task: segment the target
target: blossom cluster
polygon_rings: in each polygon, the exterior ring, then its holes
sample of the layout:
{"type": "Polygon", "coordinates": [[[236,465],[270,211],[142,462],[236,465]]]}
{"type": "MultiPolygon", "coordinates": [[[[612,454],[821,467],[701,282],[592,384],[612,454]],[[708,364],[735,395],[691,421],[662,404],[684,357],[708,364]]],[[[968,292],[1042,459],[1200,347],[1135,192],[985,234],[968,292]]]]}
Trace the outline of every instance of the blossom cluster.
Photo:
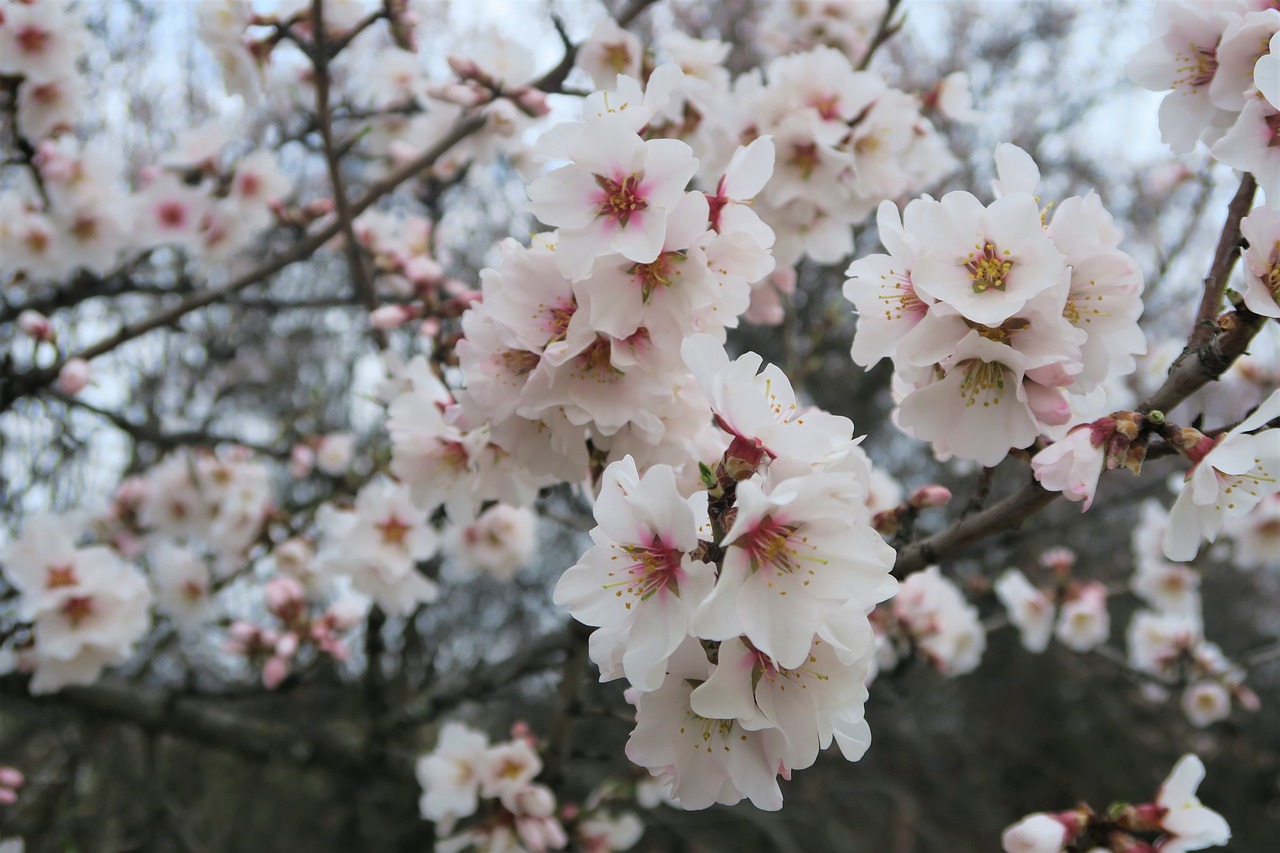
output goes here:
{"type": "Polygon", "coordinates": [[[1192,567],[1167,560],[1160,546],[1174,520],[1156,501],[1147,501],[1142,508],[1140,521],[1131,538],[1135,569],[1128,586],[1144,605],[1133,614],[1126,631],[1129,666],[1172,687],[1182,686],[1181,709],[1193,726],[1204,727],[1227,718],[1235,704],[1248,710],[1258,709],[1258,697],[1244,684],[1245,670],[1226,656],[1218,645],[1205,639],[1199,588],[1201,575],[1192,567]]]}
{"type": "Polygon", "coordinates": [[[223,261],[265,231],[276,220],[271,207],[292,189],[273,152],[262,148],[231,160],[223,157],[233,138],[218,121],[181,133],[174,147],[157,164],[143,167],[128,190],[120,166],[124,159],[101,139],[82,144],[74,134],[87,92],[76,65],[88,36],[80,12],[57,0],[32,3],[5,3],[0,10],[0,73],[18,77],[18,130],[33,152],[31,176],[0,193],[0,271],[16,281],[55,281],[78,269],[101,274],[113,269],[124,255],[162,247],[182,248],[208,261],[223,261]]]}
{"type": "Polygon", "coordinates": [[[30,636],[17,647],[16,666],[35,673],[29,687],[33,694],[52,692],[68,684],[87,684],[96,680],[104,667],[124,662],[150,627],[150,607],[153,595],[142,572],[103,545],[77,546],[82,531],[69,527],[66,519],[50,516],[29,519],[21,536],[10,545],[4,557],[5,576],[19,593],[18,619],[30,625],[30,636]]]}
{"type": "Polygon", "coordinates": [[[421,787],[420,814],[434,823],[438,839],[434,849],[443,853],[473,849],[536,853],[566,847],[571,837],[582,849],[600,853],[627,850],[640,840],[644,827],[633,813],[613,814],[591,801],[586,808],[567,806],[557,810],[555,794],[549,787],[536,781],[543,768],[536,742],[525,724],[516,723],[510,740],[491,745],[485,735],[460,722],[445,722],[434,750],[417,761],[416,774],[421,787]]]}
{"type": "Polygon", "coordinates": [[[890,670],[913,652],[920,654],[940,673],[950,678],[970,673],[978,667],[986,648],[986,633],[976,608],[953,581],[941,574],[938,565],[912,574],[903,580],[898,593],[891,602],[877,609],[871,616],[877,642],[876,666],[880,670],[890,670]]]}
{"type": "Polygon", "coordinates": [[[1201,803],[1195,794],[1205,775],[1204,764],[1193,753],[1181,758],[1161,785],[1153,802],[1140,804],[1114,804],[1101,815],[1084,803],[1070,811],[1032,814],[1007,828],[1001,837],[1004,853],[1125,853],[1182,853],[1225,845],[1231,838],[1230,829],[1221,815],[1201,803]]]}
{"type": "Polygon", "coordinates": [[[870,742],[862,711],[874,643],[867,612],[897,589],[890,572],[895,554],[869,524],[870,469],[845,418],[800,408],[786,376],[751,352],[731,362],[714,337],[698,334],[683,343],[683,355],[730,446],[714,468],[704,465],[700,487],[682,487],[672,466],[655,464],[642,471],[630,456],[607,466],[596,503],[592,547],[559,579],[554,598],[581,622],[596,626],[589,649],[604,681],[625,676],[632,686],[638,721],[627,746],[627,756],[666,782],[683,808],[698,809],[748,798],[759,808],[778,809],[783,801],[776,777],[809,766],[834,739],[849,760],[860,759],[870,742]]]}
{"type": "Polygon", "coordinates": [[[1096,194],[1062,200],[1048,217],[1035,193],[1040,172],[1028,154],[1005,143],[996,149],[996,201],[986,206],[969,192],[951,192],[939,200],[926,197],[910,202],[900,215],[892,202],[882,202],[878,214],[880,239],[890,254],[866,256],[851,263],[843,293],[856,307],[859,319],[852,350],[854,361],[868,367],[888,356],[895,366],[896,423],[909,435],[931,442],[939,457],[955,456],[994,466],[1013,448],[1026,448],[1042,433],[1072,421],[1077,401],[1111,378],[1133,372],[1136,355],[1145,351],[1145,338],[1136,321],[1141,311],[1142,276],[1136,261],[1117,247],[1122,236],[1096,194]]]}
{"type": "Polygon", "coordinates": [[[1051,636],[1056,636],[1061,643],[1074,651],[1083,652],[1091,650],[1106,640],[1110,632],[1110,619],[1107,607],[1108,592],[1105,585],[1096,581],[1075,581],[1069,576],[1076,556],[1067,549],[1055,549],[1042,555],[1041,562],[1054,572],[1054,587],[1047,589],[1034,586],[1023,572],[1015,568],[1007,569],[994,584],[994,591],[1006,610],[1010,622],[1018,629],[1022,644],[1031,653],[1042,653],[1047,647],[1051,636]]]}
{"type": "Polygon", "coordinates": [[[1187,154],[1201,141],[1219,162],[1254,175],[1271,208],[1280,210],[1280,150],[1273,144],[1280,121],[1280,11],[1262,0],[1227,0],[1208,4],[1184,0],[1167,0],[1156,5],[1152,28],[1154,38],[1131,58],[1127,70],[1134,83],[1156,92],[1168,91],[1159,108],[1159,124],[1163,140],[1178,154],[1187,154]]]}

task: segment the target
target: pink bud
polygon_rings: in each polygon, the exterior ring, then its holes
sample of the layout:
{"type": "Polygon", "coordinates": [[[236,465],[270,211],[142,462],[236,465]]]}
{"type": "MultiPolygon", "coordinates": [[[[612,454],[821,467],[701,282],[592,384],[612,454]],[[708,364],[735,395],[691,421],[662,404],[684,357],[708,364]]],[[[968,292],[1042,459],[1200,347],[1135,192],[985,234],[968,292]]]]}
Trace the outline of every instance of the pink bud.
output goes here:
{"type": "Polygon", "coordinates": [[[0,787],[0,805],[11,805],[15,803],[17,799],[16,792],[7,788],[0,787]]]}
{"type": "Polygon", "coordinates": [[[430,257],[422,256],[418,256],[405,259],[402,266],[402,273],[417,287],[436,287],[444,280],[444,270],[440,263],[430,257]]]}
{"type": "Polygon", "coordinates": [[[371,312],[369,316],[370,325],[376,329],[389,330],[398,328],[412,318],[414,312],[410,307],[405,305],[392,304],[382,306],[371,312]]]}
{"type": "Polygon", "coordinates": [[[419,334],[425,338],[434,338],[439,335],[442,329],[442,325],[440,319],[436,317],[431,317],[424,320],[419,327],[419,334]]]}
{"type": "Polygon", "coordinates": [[[131,507],[142,501],[150,492],[149,482],[144,478],[137,475],[124,479],[117,488],[115,495],[115,500],[120,503],[131,507]]]}
{"type": "Polygon", "coordinates": [[[524,86],[514,92],[514,100],[518,107],[532,117],[541,117],[546,115],[551,111],[545,93],[531,86],[524,86]]]}
{"type": "Polygon", "coordinates": [[[72,358],[63,365],[56,382],[57,389],[68,396],[76,396],[90,383],[90,365],[82,358],[72,358]]]}
{"type": "Polygon", "coordinates": [[[23,774],[15,768],[9,767],[0,767],[0,786],[15,789],[19,788],[25,783],[25,778],[23,774]]]}
{"type": "Polygon", "coordinates": [[[305,591],[302,585],[297,579],[290,576],[282,576],[271,579],[264,585],[264,595],[268,608],[276,615],[286,619],[288,615],[296,615],[297,608],[304,601],[305,591]]]}
{"type": "Polygon", "coordinates": [[[908,505],[919,509],[945,506],[951,501],[952,493],[946,487],[936,484],[930,484],[921,487],[914,491],[908,499],[908,505]]]}
{"type": "Polygon", "coordinates": [[[473,60],[455,55],[449,54],[446,59],[449,66],[460,78],[465,79],[475,78],[484,74],[478,64],[473,60]]]}
{"type": "Polygon", "coordinates": [[[32,310],[23,310],[17,318],[17,325],[21,332],[38,341],[43,342],[53,341],[55,337],[51,323],[44,315],[32,310]]]}
{"type": "Polygon", "coordinates": [[[758,470],[768,452],[758,439],[750,439],[736,435],[726,451],[722,463],[723,468],[734,481],[746,480],[758,470]]]}
{"type": "Polygon", "coordinates": [[[296,479],[304,477],[310,472],[315,462],[315,452],[309,445],[299,444],[293,447],[290,454],[289,471],[290,475],[296,479]]]}
{"type": "Polygon", "coordinates": [[[289,664],[285,659],[278,657],[271,657],[266,662],[263,668],[262,677],[263,685],[269,690],[275,690],[289,674],[289,664]]]}

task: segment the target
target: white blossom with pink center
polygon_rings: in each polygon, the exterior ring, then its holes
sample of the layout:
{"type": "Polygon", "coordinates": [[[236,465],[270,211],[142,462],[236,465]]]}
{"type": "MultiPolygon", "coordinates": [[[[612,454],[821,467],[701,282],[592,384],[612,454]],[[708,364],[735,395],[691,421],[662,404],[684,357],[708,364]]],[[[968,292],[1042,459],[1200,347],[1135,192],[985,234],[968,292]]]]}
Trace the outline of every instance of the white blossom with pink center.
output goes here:
{"type": "Polygon", "coordinates": [[[690,147],[677,139],[641,140],[625,118],[607,114],[582,125],[566,146],[571,162],[529,184],[530,212],[547,224],[560,229],[556,260],[564,274],[574,280],[588,276],[594,258],[614,251],[636,263],[652,263],[661,252],[668,216],[681,199],[698,165],[690,147]]]}
{"type": "Polygon", "coordinates": [[[715,583],[714,567],[689,555],[698,545],[698,524],[694,509],[678,492],[672,468],[656,464],[641,476],[630,456],[608,466],[594,510],[597,526],[590,532],[594,545],[558,580],[553,599],[582,623],[610,628],[609,643],[597,641],[592,645],[593,657],[601,668],[603,678],[624,675],[641,692],[656,689],[665,679],[667,659],[690,633],[692,617],[715,583]],[[613,655],[621,654],[615,673],[613,655]]]}
{"type": "Polygon", "coordinates": [[[455,721],[448,721],[442,727],[434,750],[419,759],[416,765],[416,776],[423,791],[419,803],[420,812],[424,818],[446,825],[440,834],[447,834],[454,821],[474,814],[478,807],[482,758],[489,747],[488,740],[483,734],[455,721]]]}
{"type": "Polygon", "coordinates": [[[1129,78],[1143,88],[1158,92],[1172,90],[1162,101],[1159,111],[1159,124],[1162,137],[1175,153],[1184,154],[1190,152],[1200,138],[1211,144],[1234,119],[1236,113],[1216,107],[1211,98],[1211,86],[1218,69],[1218,46],[1227,28],[1240,19],[1242,9],[1235,3],[1199,3],[1192,0],[1158,3],[1152,25],[1154,38],[1130,59],[1127,68],[1129,78]]]}
{"type": "Polygon", "coordinates": [[[955,308],[966,319],[989,326],[997,326],[1017,313],[1034,297],[1058,284],[1067,270],[1065,258],[1044,233],[1038,205],[1032,196],[1021,193],[1005,195],[985,208],[977,198],[966,192],[951,192],[936,202],[925,201],[918,221],[928,239],[921,239],[911,277],[916,290],[955,308]]]}
{"type": "Polygon", "coordinates": [[[738,483],[736,515],[723,540],[726,555],[715,588],[694,618],[697,636],[720,641],[744,635],[758,650],[784,669],[798,669],[808,656],[816,631],[835,612],[855,601],[865,609],[892,596],[898,585],[890,574],[896,554],[871,527],[852,522],[866,494],[865,486],[845,473],[817,473],[770,484],[767,492],[755,479],[738,483]]]}
{"type": "MultiPolygon", "coordinates": [[[[881,202],[877,212],[878,235],[888,254],[869,255],[854,261],[847,269],[843,292],[845,299],[853,303],[859,319],[851,351],[854,362],[864,367],[871,367],[885,357],[893,358],[896,352],[919,326],[934,300],[917,292],[911,278],[918,246],[910,231],[921,232],[921,225],[904,226],[896,205],[889,201],[881,202]]],[[[919,216],[924,207],[913,203],[907,205],[905,216],[911,218],[919,216]]]]}
{"type": "Polygon", "coordinates": [[[986,648],[986,634],[979,620],[977,609],[970,604],[956,585],[941,574],[936,565],[906,577],[892,605],[893,613],[901,625],[905,627],[915,645],[939,672],[950,677],[963,675],[976,669],[986,648]]]}
{"type": "Polygon", "coordinates": [[[1237,518],[1245,515],[1266,498],[1280,491],[1280,434],[1268,429],[1249,435],[1280,415],[1280,391],[1276,391],[1257,410],[1228,433],[1188,472],[1185,484],[1170,512],[1170,518],[1163,542],[1164,554],[1175,562],[1191,560],[1196,556],[1201,540],[1215,541],[1225,518],[1237,518]]]}
{"type": "Polygon", "coordinates": [[[1248,100],[1235,123],[1212,147],[1212,154],[1219,161],[1233,168],[1253,174],[1270,208],[1280,210],[1280,110],[1258,94],[1248,100]]]}
{"type": "Polygon", "coordinates": [[[1058,641],[1077,652],[1088,651],[1106,640],[1110,631],[1110,619],[1106,604],[1107,592],[1105,585],[1098,582],[1089,582],[1071,587],[1060,610],[1054,633],[1058,641]]]}
{"type": "Polygon", "coordinates": [[[935,452],[973,459],[985,465],[995,465],[1006,456],[1010,448],[1027,447],[1041,430],[1028,404],[1023,379],[1026,368],[1026,358],[1011,346],[983,336],[979,330],[972,330],[954,347],[954,359],[943,378],[908,392],[900,401],[896,416],[898,425],[911,436],[934,443],[935,452]]]}
{"type": "Polygon", "coordinates": [[[418,508],[410,498],[410,491],[405,485],[384,480],[374,480],[357,493],[354,509],[342,510],[325,503],[316,517],[325,537],[317,557],[321,570],[331,576],[348,576],[356,590],[371,597],[391,615],[408,615],[419,605],[437,600],[439,593],[438,586],[418,569],[417,564],[432,557],[438,549],[438,536],[429,522],[429,512],[418,508]]]}
{"type": "Polygon", "coordinates": [[[686,339],[681,346],[681,354],[709,401],[717,426],[734,437],[762,450],[771,458],[783,457],[806,462],[819,462],[851,440],[853,424],[846,418],[819,411],[805,411],[800,408],[789,380],[777,366],[770,364],[759,370],[764,360],[756,353],[746,353],[731,363],[722,345],[709,335],[698,334],[686,339]]]}

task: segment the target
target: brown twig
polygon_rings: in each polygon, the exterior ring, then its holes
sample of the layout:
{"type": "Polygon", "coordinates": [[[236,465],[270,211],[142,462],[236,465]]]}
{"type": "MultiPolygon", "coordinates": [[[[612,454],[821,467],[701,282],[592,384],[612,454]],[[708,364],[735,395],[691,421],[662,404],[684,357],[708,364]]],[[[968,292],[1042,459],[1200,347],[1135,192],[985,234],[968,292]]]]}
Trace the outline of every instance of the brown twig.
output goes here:
{"type": "MultiPolygon", "coordinates": [[[[341,173],[341,165],[334,141],[330,100],[330,83],[329,62],[350,40],[331,45],[327,44],[323,11],[323,0],[313,0],[311,15],[314,43],[311,55],[314,71],[317,124],[332,189],[335,211],[344,239],[347,258],[355,288],[366,310],[372,312],[378,305],[376,290],[368,271],[355,233],[351,208],[341,173]]],[[[384,331],[370,326],[370,334],[380,349],[387,347],[387,337],[384,331]]],[[[376,20],[382,16],[380,12],[365,20],[376,20]]]]}
{"type": "Polygon", "coordinates": [[[1203,294],[1187,344],[1189,350],[1204,346],[1214,337],[1217,329],[1216,319],[1220,311],[1226,286],[1241,250],[1240,239],[1240,223],[1250,210],[1257,186],[1254,176],[1250,173],[1245,173],[1235,195],[1229,205],[1227,215],[1209,272],[1203,282],[1203,294]]]}

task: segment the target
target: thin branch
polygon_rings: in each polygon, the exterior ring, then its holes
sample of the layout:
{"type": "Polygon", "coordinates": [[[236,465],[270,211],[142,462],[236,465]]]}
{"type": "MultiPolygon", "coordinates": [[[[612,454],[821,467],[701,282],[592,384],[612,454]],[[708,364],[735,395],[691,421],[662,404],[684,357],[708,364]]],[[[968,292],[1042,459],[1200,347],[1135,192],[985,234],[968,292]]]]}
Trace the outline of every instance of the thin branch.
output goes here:
{"type": "Polygon", "coordinates": [[[1223,296],[1232,271],[1241,251],[1240,223],[1250,210],[1257,186],[1254,176],[1250,173],[1245,173],[1235,195],[1229,205],[1227,216],[1222,229],[1210,270],[1203,283],[1203,293],[1194,324],[1187,343],[1188,348],[1198,348],[1208,343],[1216,333],[1216,319],[1221,309],[1223,296]]]}
{"type": "MultiPolygon", "coordinates": [[[[348,262],[354,284],[366,311],[371,312],[378,307],[376,290],[367,270],[354,229],[352,212],[341,173],[341,162],[334,143],[330,99],[329,60],[343,48],[347,42],[331,46],[327,44],[323,11],[323,0],[313,0],[311,15],[315,45],[312,54],[316,99],[317,126],[321,137],[324,155],[333,193],[335,212],[343,234],[348,262]]],[[[380,349],[385,349],[388,343],[385,331],[370,326],[370,333],[380,349]]],[[[371,21],[382,17],[380,12],[366,20],[371,21]]]]}
{"type": "Polygon", "coordinates": [[[901,30],[903,23],[901,19],[894,23],[893,19],[894,15],[903,0],[888,0],[887,4],[876,31],[867,47],[866,51],[857,66],[857,70],[866,70],[878,49],[901,30]]]}

